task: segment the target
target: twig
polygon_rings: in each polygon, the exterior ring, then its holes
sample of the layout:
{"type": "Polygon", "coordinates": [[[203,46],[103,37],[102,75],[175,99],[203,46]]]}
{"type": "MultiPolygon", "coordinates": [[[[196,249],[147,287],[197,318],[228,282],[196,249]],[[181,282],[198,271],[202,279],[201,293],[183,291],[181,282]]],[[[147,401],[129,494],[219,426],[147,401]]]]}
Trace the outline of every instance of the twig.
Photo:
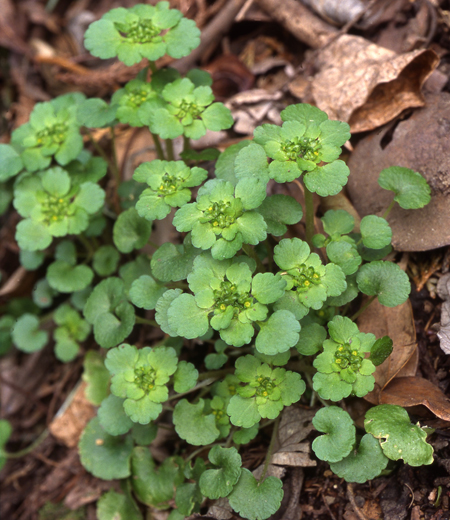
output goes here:
{"type": "Polygon", "coordinates": [[[356,504],[354,493],[353,484],[351,483],[347,483],[347,495],[353,508],[355,513],[358,517],[361,520],[368,520],[367,518],[356,504]]]}

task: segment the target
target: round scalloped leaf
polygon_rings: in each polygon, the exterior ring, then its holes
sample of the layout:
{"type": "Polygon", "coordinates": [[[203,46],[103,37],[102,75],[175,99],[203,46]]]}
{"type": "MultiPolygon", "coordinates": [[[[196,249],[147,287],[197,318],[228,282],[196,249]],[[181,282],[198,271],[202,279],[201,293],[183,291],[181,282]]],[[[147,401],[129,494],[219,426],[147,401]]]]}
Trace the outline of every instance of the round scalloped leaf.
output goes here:
{"type": "Polygon", "coordinates": [[[353,421],[348,413],[342,409],[336,406],[331,406],[319,409],[312,421],[314,426],[318,431],[326,433],[326,435],[322,435],[316,438],[312,444],[312,448],[318,458],[325,461],[332,462],[337,462],[348,456],[356,442],[356,430],[353,421]]]}
{"type": "Polygon", "coordinates": [[[133,442],[131,436],[121,437],[114,437],[105,432],[101,426],[98,418],[96,417],[89,422],[80,438],[79,445],[80,459],[83,466],[96,477],[105,480],[121,479],[129,477],[131,473],[130,468],[130,462],[133,446],[133,442]]]}
{"type": "Polygon", "coordinates": [[[384,455],[379,443],[371,434],[365,434],[361,439],[359,447],[342,460],[334,463],[330,463],[330,469],[341,478],[345,478],[346,482],[364,483],[377,477],[387,466],[389,459],[384,455]]]}
{"type": "Polygon", "coordinates": [[[39,351],[47,344],[48,338],[48,333],[42,330],[39,330],[39,319],[35,316],[31,314],[25,313],[17,320],[11,332],[12,340],[18,349],[28,353],[39,351]]]}
{"type": "Polygon", "coordinates": [[[186,392],[191,389],[196,385],[198,378],[198,371],[192,363],[185,361],[180,361],[178,364],[177,369],[173,376],[173,380],[174,388],[175,392],[180,393],[186,392]]]}
{"type": "Polygon", "coordinates": [[[229,502],[231,506],[240,516],[249,520],[265,520],[275,513],[280,507],[283,496],[282,481],[274,476],[270,476],[262,482],[257,481],[250,471],[244,468],[241,473],[240,479],[229,496],[229,502]]]}
{"type": "Polygon", "coordinates": [[[422,208],[430,202],[431,198],[431,190],[425,178],[419,173],[408,168],[396,166],[392,166],[381,171],[378,181],[379,185],[383,188],[395,192],[394,200],[404,209],[415,209],[422,208]]]}
{"type": "Polygon", "coordinates": [[[86,319],[89,323],[93,325],[99,316],[112,310],[124,299],[124,284],[122,280],[116,277],[111,277],[100,282],[91,292],[87,300],[83,311],[86,319]]]}
{"type": "Polygon", "coordinates": [[[71,361],[76,358],[80,350],[79,344],[69,336],[69,334],[66,328],[62,327],[55,329],[54,333],[55,345],[54,350],[56,358],[62,362],[66,363],[71,361]]]}
{"type": "Polygon", "coordinates": [[[167,242],[160,246],[156,252],[152,255],[151,266],[154,276],[164,282],[185,280],[192,269],[193,261],[200,251],[192,246],[187,236],[183,245],[177,245],[167,242]]]}
{"type": "Polygon", "coordinates": [[[307,259],[310,253],[310,249],[307,243],[297,238],[290,239],[283,239],[274,247],[274,260],[281,269],[288,270],[299,266],[307,259]]]}
{"type": "Polygon", "coordinates": [[[249,140],[242,140],[240,142],[230,146],[222,153],[216,163],[215,170],[215,174],[217,178],[230,182],[234,185],[236,185],[238,181],[234,173],[235,161],[240,151],[245,147],[250,145],[253,142],[249,140]]]}
{"type": "Polygon", "coordinates": [[[106,277],[112,275],[117,269],[120,258],[120,255],[116,248],[111,245],[105,245],[98,248],[96,252],[94,253],[92,266],[96,273],[102,277],[106,277]]]}
{"type": "Polygon", "coordinates": [[[312,124],[318,125],[328,119],[327,113],[312,105],[304,103],[300,103],[298,104],[290,105],[280,113],[282,121],[298,121],[303,123],[308,126],[312,124]]]}
{"type": "Polygon", "coordinates": [[[100,128],[111,124],[114,120],[116,116],[117,106],[111,106],[103,100],[99,98],[91,98],[85,100],[77,106],[77,119],[79,124],[91,128],[100,128]]]}
{"type": "Polygon", "coordinates": [[[293,314],[289,311],[285,310],[278,310],[272,314],[266,322],[259,322],[261,329],[256,339],[255,345],[257,350],[264,354],[273,355],[284,352],[295,346],[299,338],[300,324],[293,314]]]}
{"type": "Polygon", "coordinates": [[[81,265],[73,266],[66,262],[61,260],[56,260],[47,268],[47,279],[50,286],[57,291],[64,293],[69,293],[83,290],[91,283],[94,276],[94,274],[91,268],[85,265],[81,265]]]}
{"type": "Polygon", "coordinates": [[[273,303],[281,298],[285,292],[286,282],[280,274],[264,273],[257,273],[253,279],[252,284],[252,294],[260,303],[265,304],[273,303]]]}
{"type": "Polygon", "coordinates": [[[32,221],[32,220],[28,218],[19,222],[16,228],[16,233],[15,237],[20,249],[25,249],[31,251],[45,250],[51,243],[53,238],[48,229],[45,225],[39,222],[32,221]]]}
{"type": "Polygon", "coordinates": [[[158,299],[168,290],[165,286],[158,283],[152,276],[146,275],[142,275],[132,283],[129,293],[130,301],[136,306],[148,310],[154,310],[158,299]]]}
{"type": "Polygon", "coordinates": [[[255,399],[244,398],[239,395],[233,395],[227,407],[227,412],[233,425],[245,428],[250,428],[257,424],[261,420],[261,416],[258,410],[258,406],[255,399]]]}
{"type": "Polygon", "coordinates": [[[103,358],[99,352],[91,350],[86,353],[83,366],[84,370],[82,378],[87,384],[85,391],[85,395],[89,402],[98,407],[104,399],[108,396],[109,388],[110,374],[104,364],[103,358]]]}
{"type": "Polygon", "coordinates": [[[121,435],[127,433],[133,425],[133,421],[126,415],[123,406],[124,399],[117,397],[111,394],[104,399],[98,411],[98,418],[103,429],[109,434],[115,436],[121,435]]]}
{"type": "Polygon", "coordinates": [[[0,143],[0,182],[4,182],[18,173],[23,169],[23,164],[20,156],[14,148],[14,147],[8,144],[0,143]]]}
{"type": "Polygon", "coordinates": [[[97,508],[96,512],[98,520],[119,520],[123,519],[130,520],[142,520],[142,515],[138,507],[132,498],[128,495],[120,494],[111,489],[100,498],[97,503],[97,508]]]}
{"type": "Polygon", "coordinates": [[[433,447],[426,442],[427,433],[417,425],[411,424],[408,414],[402,407],[396,405],[384,404],[372,408],[366,414],[364,422],[364,426],[367,432],[371,434],[380,441],[380,445],[385,455],[392,460],[396,460],[403,459],[405,463],[414,466],[428,465],[433,463],[433,447]]]}
{"type": "Polygon", "coordinates": [[[45,257],[45,253],[38,251],[34,251],[20,250],[20,255],[19,257],[21,265],[28,271],[33,271],[37,269],[41,266],[44,261],[45,257]]]}
{"type": "Polygon", "coordinates": [[[385,336],[376,340],[371,349],[369,358],[372,363],[376,366],[381,365],[389,356],[393,350],[393,341],[389,336],[385,336]]]}
{"type": "Polygon", "coordinates": [[[46,279],[40,279],[35,285],[33,289],[32,297],[35,304],[39,307],[43,309],[47,308],[51,306],[53,302],[53,298],[56,292],[51,288],[46,279]]]}
{"type": "Polygon", "coordinates": [[[205,402],[202,398],[195,404],[191,404],[185,398],[176,404],[173,414],[173,421],[175,429],[179,436],[190,444],[197,446],[202,446],[210,444],[216,440],[221,435],[215,424],[215,416],[212,414],[204,415],[203,412],[205,406],[205,402]]]}
{"type": "Polygon", "coordinates": [[[341,235],[351,233],[354,227],[355,223],[354,217],[346,211],[341,209],[336,210],[328,210],[321,219],[324,229],[327,234],[331,236],[336,234],[341,235]]]}
{"type": "Polygon", "coordinates": [[[358,270],[356,281],[360,291],[369,296],[376,295],[381,304],[388,307],[394,307],[403,303],[407,300],[411,289],[410,283],[407,275],[397,264],[385,261],[375,261],[364,265],[358,270]]]}
{"type": "Polygon", "coordinates": [[[194,296],[187,294],[182,294],[172,301],[167,311],[168,323],[171,330],[175,331],[177,335],[190,339],[194,339],[204,335],[207,331],[209,327],[208,310],[199,308],[196,303],[194,296]]]}
{"type": "Polygon", "coordinates": [[[229,495],[233,489],[234,485],[238,482],[241,472],[241,458],[236,448],[224,448],[220,446],[213,446],[208,455],[210,462],[218,469],[209,469],[202,473],[199,483],[201,493],[208,498],[215,500],[229,495]]]}
{"type": "Polygon", "coordinates": [[[163,294],[159,299],[155,307],[156,311],[155,315],[155,319],[163,331],[173,337],[177,336],[176,332],[170,328],[168,318],[168,310],[173,301],[177,298],[182,294],[182,289],[170,289],[163,294]]]}
{"type": "Polygon", "coordinates": [[[360,230],[364,246],[371,249],[382,249],[387,246],[390,245],[392,236],[392,231],[388,223],[384,218],[373,215],[366,215],[361,221],[360,226],[360,230]]]}
{"type": "Polygon", "coordinates": [[[129,336],[133,329],[135,322],[135,312],[133,306],[129,303],[124,301],[114,308],[114,314],[110,312],[107,312],[98,316],[94,323],[94,335],[95,339],[100,346],[104,348],[110,348],[116,346],[129,336]]]}
{"type": "Polygon", "coordinates": [[[275,236],[281,236],[285,234],[287,230],[287,225],[292,225],[297,223],[301,220],[303,213],[301,205],[292,197],[280,194],[276,194],[269,197],[268,196],[256,210],[262,215],[268,226],[267,232],[275,236]]]}
{"type": "Polygon", "coordinates": [[[250,428],[242,428],[239,430],[234,432],[233,437],[233,442],[236,444],[247,444],[257,436],[259,432],[259,428],[257,424],[256,424],[250,428]]]}
{"type": "Polygon", "coordinates": [[[318,167],[314,171],[304,173],[304,182],[309,191],[316,193],[323,197],[335,195],[339,193],[346,184],[350,172],[348,167],[342,160],[336,160],[332,162],[318,167]]]}
{"type": "Polygon", "coordinates": [[[133,425],[131,432],[133,439],[135,443],[141,446],[147,446],[151,444],[156,437],[158,431],[158,427],[155,423],[151,423],[144,425],[138,423],[133,425]]]}
{"type": "Polygon", "coordinates": [[[135,208],[129,208],[129,209],[121,213],[114,224],[113,233],[113,241],[119,251],[123,253],[129,253],[134,249],[140,249],[146,244],[150,236],[152,229],[152,222],[145,219],[139,216],[135,208]]]}
{"type": "Polygon", "coordinates": [[[299,353],[306,356],[313,355],[317,353],[322,347],[323,343],[327,337],[327,333],[325,328],[317,323],[310,323],[310,324],[303,326],[300,332],[299,336],[299,340],[296,346],[295,346],[299,353]]]}
{"type": "Polygon", "coordinates": [[[148,505],[155,506],[160,509],[166,509],[168,501],[172,499],[174,494],[174,488],[183,482],[184,478],[176,459],[172,458],[168,458],[157,468],[148,447],[136,446],[133,451],[131,461],[132,472],[133,476],[132,481],[133,490],[140,501],[148,505]]]}
{"type": "Polygon", "coordinates": [[[329,260],[337,265],[341,268],[345,275],[350,275],[355,273],[358,269],[362,261],[356,247],[348,242],[340,240],[341,241],[331,241],[326,248],[327,255],[329,260]]]}

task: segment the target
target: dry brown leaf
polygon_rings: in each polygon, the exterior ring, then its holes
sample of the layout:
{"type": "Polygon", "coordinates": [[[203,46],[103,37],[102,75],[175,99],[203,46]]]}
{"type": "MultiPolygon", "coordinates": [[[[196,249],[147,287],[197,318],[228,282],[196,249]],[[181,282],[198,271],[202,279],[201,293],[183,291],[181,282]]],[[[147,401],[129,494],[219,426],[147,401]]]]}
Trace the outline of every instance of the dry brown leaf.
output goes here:
{"type": "Polygon", "coordinates": [[[450,244],[450,161],[449,146],[450,124],[450,93],[443,92],[438,94],[429,94],[425,96],[427,106],[414,112],[408,119],[401,121],[394,127],[389,127],[373,133],[358,143],[348,163],[351,173],[348,185],[349,194],[357,210],[361,217],[371,214],[382,214],[393,199],[393,193],[382,189],[378,184],[378,177],[381,170],[394,165],[411,168],[421,173],[427,180],[432,190],[431,202],[420,210],[404,210],[396,205],[387,219],[393,231],[392,245],[399,251],[423,251],[440,247],[450,244]]]}
{"type": "Polygon", "coordinates": [[[440,342],[440,346],[444,353],[450,354],[450,273],[447,273],[439,279],[436,290],[440,298],[444,301],[441,308],[441,319],[440,321],[441,327],[437,335],[438,335],[440,342]]]}
{"type": "Polygon", "coordinates": [[[374,374],[375,380],[375,389],[364,398],[373,404],[379,404],[379,393],[395,376],[414,376],[417,370],[417,351],[416,336],[411,305],[409,300],[402,305],[392,308],[385,307],[375,299],[358,320],[358,326],[361,332],[372,333],[378,338],[388,335],[393,341],[393,352],[382,364],[378,366],[374,374]]]}
{"type": "Polygon", "coordinates": [[[56,416],[49,426],[50,433],[61,442],[70,448],[77,446],[79,438],[89,420],[95,416],[95,409],[91,403],[85,398],[85,392],[86,382],[81,382],[75,391],[71,400],[66,409],[56,416]]]}
{"type": "Polygon", "coordinates": [[[390,404],[408,407],[419,405],[424,405],[438,417],[446,421],[450,421],[450,401],[440,389],[428,380],[420,377],[396,377],[381,392],[379,398],[380,404],[390,404]]]}
{"type": "Polygon", "coordinates": [[[420,90],[424,82],[436,67],[439,61],[438,55],[431,50],[418,50],[400,55],[370,42],[362,37],[347,35],[342,35],[318,54],[317,65],[320,70],[313,80],[312,92],[318,107],[326,112],[331,119],[338,119],[349,123],[352,132],[360,132],[374,129],[390,121],[407,108],[424,106],[425,102],[420,90]]]}

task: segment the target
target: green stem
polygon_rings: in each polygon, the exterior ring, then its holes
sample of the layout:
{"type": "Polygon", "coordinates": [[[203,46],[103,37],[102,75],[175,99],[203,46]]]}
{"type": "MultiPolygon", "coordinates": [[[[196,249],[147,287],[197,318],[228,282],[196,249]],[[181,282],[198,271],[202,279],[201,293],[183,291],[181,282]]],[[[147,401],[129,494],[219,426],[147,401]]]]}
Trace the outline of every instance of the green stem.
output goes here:
{"type": "Polygon", "coordinates": [[[155,147],[158,157],[161,160],[165,160],[165,157],[164,152],[162,148],[160,140],[158,135],[151,132],[152,137],[155,147]]]}
{"type": "Polygon", "coordinates": [[[11,453],[5,452],[2,450],[0,450],[0,454],[9,459],[19,458],[24,456],[30,453],[46,439],[49,433],[47,427],[37,438],[31,445],[17,452],[11,453]]]}
{"type": "Polygon", "coordinates": [[[209,379],[217,379],[230,373],[234,372],[234,368],[227,368],[225,369],[209,371],[204,372],[199,375],[199,381],[203,381],[209,379]]]}
{"type": "Polygon", "coordinates": [[[387,219],[387,217],[393,208],[395,204],[395,200],[392,200],[392,201],[386,210],[383,214],[382,217],[385,219],[387,219]]]}
{"type": "Polygon", "coordinates": [[[306,236],[306,241],[312,251],[313,249],[312,238],[315,232],[314,221],[314,208],[313,197],[312,192],[309,191],[305,185],[304,187],[305,209],[306,236]]]}
{"type": "Polygon", "coordinates": [[[187,391],[182,393],[178,393],[169,397],[165,402],[167,403],[168,402],[175,399],[178,399],[186,395],[188,395],[206,386],[210,385],[212,381],[208,379],[208,380],[203,381],[191,389],[187,391]]]}
{"type": "Polygon", "coordinates": [[[150,325],[150,326],[159,327],[158,323],[154,320],[151,320],[139,317],[140,316],[136,316],[135,318],[135,322],[139,324],[150,325]]]}
{"type": "Polygon", "coordinates": [[[259,271],[264,273],[266,270],[264,266],[256,253],[256,251],[248,244],[242,244],[242,249],[247,256],[255,260],[256,263],[259,271]]]}
{"type": "Polygon", "coordinates": [[[262,474],[258,482],[261,483],[264,481],[272,456],[274,448],[278,433],[278,429],[281,416],[280,414],[276,419],[273,428],[271,439],[266,456],[266,457],[262,474]]]}
{"type": "Polygon", "coordinates": [[[185,459],[185,463],[187,463],[194,458],[200,453],[205,450],[209,450],[210,449],[214,446],[216,445],[223,446],[226,444],[224,443],[213,443],[208,445],[207,445],[199,448],[193,452],[185,459]]]}
{"type": "Polygon", "coordinates": [[[156,70],[158,70],[156,65],[154,61],[150,61],[149,59],[149,67],[153,74],[154,73],[158,71],[156,70]]]}
{"type": "Polygon", "coordinates": [[[172,142],[172,139],[166,139],[165,141],[166,145],[166,149],[167,157],[168,161],[174,161],[173,140],[172,142]]]}
{"type": "Polygon", "coordinates": [[[367,309],[377,296],[378,295],[372,295],[361,308],[350,318],[353,322],[354,321],[367,309]]]}
{"type": "Polygon", "coordinates": [[[190,141],[190,139],[184,135],[183,136],[183,152],[185,152],[191,150],[190,141]]]}
{"type": "Polygon", "coordinates": [[[83,245],[87,251],[88,255],[88,260],[94,256],[95,251],[92,245],[87,237],[86,238],[84,234],[79,234],[77,238],[79,239],[79,240],[83,245]]]}
{"type": "Polygon", "coordinates": [[[111,137],[112,159],[112,171],[115,179],[116,187],[116,192],[120,186],[121,180],[120,170],[117,159],[116,147],[114,127],[110,127],[111,137]]]}
{"type": "Polygon", "coordinates": [[[235,432],[237,429],[237,427],[233,425],[228,436],[225,444],[225,448],[229,448],[233,441],[233,436],[235,432]]]}
{"type": "Polygon", "coordinates": [[[312,398],[311,396],[311,401],[315,401],[317,399],[326,407],[330,406],[330,404],[319,396],[314,390],[313,387],[313,382],[311,377],[309,373],[304,372],[305,379],[306,379],[313,393],[312,398]],[[314,394],[315,396],[313,400],[313,398],[314,394]]]}

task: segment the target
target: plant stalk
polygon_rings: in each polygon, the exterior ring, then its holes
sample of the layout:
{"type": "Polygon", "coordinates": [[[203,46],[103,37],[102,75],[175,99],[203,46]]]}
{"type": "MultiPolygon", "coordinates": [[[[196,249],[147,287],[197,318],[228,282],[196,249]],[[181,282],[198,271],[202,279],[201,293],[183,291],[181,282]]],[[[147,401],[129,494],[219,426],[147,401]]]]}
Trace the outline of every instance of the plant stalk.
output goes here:
{"type": "Polygon", "coordinates": [[[161,160],[165,160],[165,157],[163,149],[158,135],[151,132],[152,138],[154,143],[158,158],[161,160]]]}
{"type": "Polygon", "coordinates": [[[259,480],[259,483],[262,483],[264,481],[272,456],[274,448],[278,433],[279,423],[281,418],[280,414],[276,419],[273,428],[271,439],[266,456],[263,471],[259,480]]]}
{"type": "Polygon", "coordinates": [[[350,319],[353,321],[355,321],[370,305],[373,302],[377,295],[374,295],[370,297],[366,302],[350,319]]]}
{"type": "Polygon", "coordinates": [[[312,192],[309,191],[305,185],[304,187],[305,209],[306,238],[306,241],[312,251],[314,247],[312,242],[312,238],[315,233],[314,218],[314,208],[313,197],[312,192]]]}
{"type": "Polygon", "coordinates": [[[166,145],[166,149],[167,157],[168,161],[174,161],[174,156],[173,143],[172,139],[166,139],[165,141],[166,145]]]}

